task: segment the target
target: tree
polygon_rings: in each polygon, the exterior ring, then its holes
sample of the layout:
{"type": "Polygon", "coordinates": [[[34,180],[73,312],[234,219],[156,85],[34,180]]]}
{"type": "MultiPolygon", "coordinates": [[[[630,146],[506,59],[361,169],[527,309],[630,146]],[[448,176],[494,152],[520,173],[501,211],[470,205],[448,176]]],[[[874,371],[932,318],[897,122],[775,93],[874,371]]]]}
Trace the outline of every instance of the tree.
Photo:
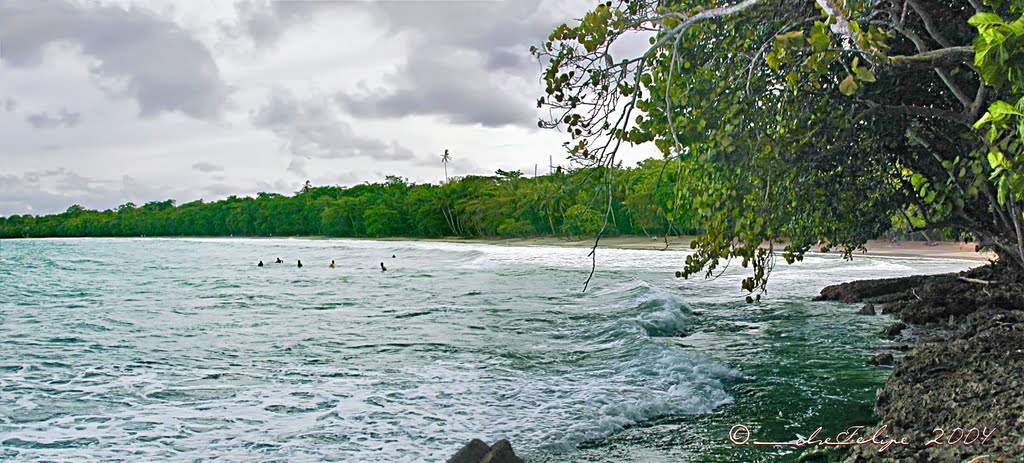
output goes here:
{"type": "Polygon", "coordinates": [[[734,257],[752,269],[742,286],[759,297],[779,254],[789,263],[799,259],[819,238],[844,250],[845,255],[887,230],[894,215],[915,214],[925,228],[950,227],[972,233],[1018,270],[1024,268],[1021,202],[1024,189],[1020,175],[1020,137],[1024,135],[1021,80],[1022,2],[929,0],[874,2],[822,0],[746,0],[726,6],[712,0],[685,0],[668,4],[653,0],[622,0],[600,4],[577,25],[556,27],[546,43],[532,50],[546,65],[546,94],[537,103],[551,108],[553,116],[539,125],[566,128],[571,137],[569,156],[586,165],[612,165],[621,144],[654,142],[666,158],[678,161],[683,182],[676,191],[691,199],[698,225],[707,231],[694,242],[695,252],[677,275],[709,274],[734,257]],[[649,49],[616,62],[609,54],[616,42],[637,35],[649,37],[649,49]],[[779,250],[776,243],[783,238],[791,243],[779,250]]]}
{"type": "Polygon", "coordinates": [[[447,164],[450,162],[451,158],[448,149],[445,149],[444,154],[443,154],[441,159],[444,166],[445,180],[446,184],[449,180],[447,170],[447,164]]]}

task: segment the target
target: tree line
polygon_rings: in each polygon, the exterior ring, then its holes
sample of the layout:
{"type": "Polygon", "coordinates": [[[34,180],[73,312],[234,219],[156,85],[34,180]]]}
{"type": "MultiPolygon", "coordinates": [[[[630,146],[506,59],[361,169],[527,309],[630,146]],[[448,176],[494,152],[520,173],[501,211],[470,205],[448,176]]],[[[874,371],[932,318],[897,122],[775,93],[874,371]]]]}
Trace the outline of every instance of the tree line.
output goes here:
{"type": "Polygon", "coordinates": [[[153,201],[140,206],[130,203],[102,211],[72,205],[63,213],[47,215],[14,215],[0,219],[0,238],[37,237],[230,236],[431,237],[518,237],[554,235],[576,238],[595,235],[603,228],[606,234],[639,234],[658,235],[695,232],[690,204],[676,193],[681,179],[675,162],[650,158],[631,168],[611,167],[568,169],[530,178],[517,171],[497,171],[495,175],[455,177],[439,185],[411,183],[399,176],[388,176],[384,182],[359,184],[351,187],[306,185],[292,196],[262,192],[253,197],[232,196],[212,203],[199,200],[178,205],[174,200],[153,201]]]}

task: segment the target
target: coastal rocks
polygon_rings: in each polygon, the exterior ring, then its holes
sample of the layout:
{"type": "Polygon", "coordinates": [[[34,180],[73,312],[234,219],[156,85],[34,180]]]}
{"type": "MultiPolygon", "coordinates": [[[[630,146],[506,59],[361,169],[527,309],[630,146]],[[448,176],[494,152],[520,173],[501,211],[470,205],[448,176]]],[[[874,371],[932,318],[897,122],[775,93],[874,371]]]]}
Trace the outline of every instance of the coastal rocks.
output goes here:
{"type": "Polygon", "coordinates": [[[876,313],[874,304],[868,303],[867,303],[856,313],[859,315],[875,315],[876,313]]]}
{"type": "Polygon", "coordinates": [[[886,336],[894,337],[898,335],[904,331],[907,327],[906,323],[900,322],[896,322],[888,327],[885,331],[886,336]]]}
{"type": "MultiPolygon", "coordinates": [[[[893,337],[911,324],[917,325],[911,336],[900,336],[914,348],[901,359],[879,392],[875,408],[882,421],[877,426],[864,429],[860,434],[869,436],[877,431],[892,439],[906,441],[880,452],[877,445],[855,445],[845,463],[919,462],[938,463],[961,463],[965,461],[1018,461],[1022,453],[1020,432],[1024,427],[1024,360],[1024,277],[996,264],[963,273],[847,283],[824,289],[818,299],[883,304],[883,313],[893,312],[902,320],[885,331],[893,337]]],[[[892,357],[888,354],[879,354],[868,363],[883,364],[892,357]]]]}
{"type": "Polygon", "coordinates": [[[892,366],[895,362],[894,356],[890,353],[879,353],[867,361],[868,364],[878,366],[892,366]]]}
{"type": "Polygon", "coordinates": [[[509,441],[504,439],[497,441],[493,446],[489,446],[479,439],[473,439],[468,443],[445,463],[526,463],[522,459],[516,456],[509,441]]]}
{"type": "Polygon", "coordinates": [[[912,276],[910,277],[855,281],[826,287],[821,291],[820,295],[814,298],[815,301],[835,301],[849,303],[854,303],[905,292],[910,288],[920,285],[929,276],[912,276]]]}

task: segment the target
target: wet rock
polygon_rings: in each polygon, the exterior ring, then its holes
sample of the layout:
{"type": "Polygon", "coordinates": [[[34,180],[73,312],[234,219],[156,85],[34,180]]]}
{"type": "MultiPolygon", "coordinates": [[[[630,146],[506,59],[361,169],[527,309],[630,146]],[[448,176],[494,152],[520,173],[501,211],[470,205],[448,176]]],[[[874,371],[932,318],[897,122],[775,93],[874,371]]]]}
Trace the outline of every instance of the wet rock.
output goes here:
{"type": "Polygon", "coordinates": [[[468,443],[445,463],[526,463],[522,459],[515,454],[509,441],[504,439],[497,441],[493,446],[489,446],[479,439],[473,439],[468,443]]]}
{"type": "Polygon", "coordinates": [[[468,443],[445,463],[479,463],[491,450],[490,446],[478,439],[473,439],[468,443]]]}
{"type": "Polygon", "coordinates": [[[890,366],[894,364],[894,356],[890,353],[879,353],[867,361],[868,364],[879,366],[890,366]]]}
{"type": "Polygon", "coordinates": [[[479,463],[526,463],[522,459],[515,454],[509,441],[504,439],[496,442],[492,447],[490,451],[479,463]]]}
{"type": "MultiPolygon", "coordinates": [[[[875,411],[881,418],[879,425],[865,429],[862,434],[871,435],[884,424],[886,436],[905,439],[910,444],[894,446],[881,454],[875,446],[852,446],[845,463],[961,463],[985,454],[985,462],[1020,461],[1022,440],[1018,431],[1024,427],[1024,356],[1024,276],[997,263],[962,273],[969,278],[991,282],[986,284],[956,279],[957,274],[924,278],[890,295],[882,310],[893,307],[902,321],[885,330],[891,335],[905,329],[907,324],[916,324],[913,336],[902,338],[914,348],[902,358],[878,393],[875,411]],[[962,440],[968,433],[989,435],[988,439],[965,445],[962,440]],[[926,445],[937,436],[936,429],[944,429],[944,445],[926,445]]],[[[831,296],[852,299],[865,294],[879,294],[878,286],[869,282],[828,291],[831,296]]],[[[885,354],[880,354],[868,363],[884,365],[885,354]]],[[[892,281],[881,286],[893,288],[892,281]]],[[[865,302],[879,303],[874,299],[865,302]]]]}
{"type": "Polygon", "coordinates": [[[894,337],[898,335],[907,328],[906,324],[902,322],[896,322],[888,327],[885,332],[889,337],[894,337]]]}
{"type": "Polygon", "coordinates": [[[916,276],[897,278],[856,281],[825,287],[814,300],[819,301],[836,301],[849,303],[860,302],[872,298],[879,298],[905,292],[910,288],[918,286],[927,279],[941,277],[948,279],[956,279],[954,274],[934,276],[916,276]]]}
{"type": "Polygon", "coordinates": [[[876,313],[874,304],[870,303],[866,303],[857,313],[859,315],[875,315],[876,313]]]}

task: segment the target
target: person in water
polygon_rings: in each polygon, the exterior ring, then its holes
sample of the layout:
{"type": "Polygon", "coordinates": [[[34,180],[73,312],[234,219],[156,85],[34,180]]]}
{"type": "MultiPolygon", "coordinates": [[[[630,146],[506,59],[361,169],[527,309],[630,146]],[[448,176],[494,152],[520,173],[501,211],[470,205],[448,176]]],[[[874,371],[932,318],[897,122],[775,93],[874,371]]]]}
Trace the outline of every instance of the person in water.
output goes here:
{"type": "Polygon", "coordinates": [[[264,264],[261,259],[256,267],[263,267],[264,265],[264,264]]]}
{"type": "Polygon", "coordinates": [[[329,266],[329,268],[336,268],[336,265],[334,260],[332,260],[329,266]]]}
{"type": "Polygon", "coordinates": [[[387,269],[382,261],[380,264],[380,265],[382,272],[386,272],[387,270],[387,269]]]}
{"type": "Polygon", "coordinates": [[[284,263],[282,259],[279,257],[278,257],[275,262],[276,263],[281,264],[279,263],[284,263]]]}
{"type": "Polygon", "coordinates": [[[392,258],[396,258],[396,255],[392,255],[392,258]]]}
{"type": "Polygon", "coordinates": [[[298,268],[302,268],[303,266],[302,262],[300,261],[302,260],[298,260],[297,266],[298,268]]]}

